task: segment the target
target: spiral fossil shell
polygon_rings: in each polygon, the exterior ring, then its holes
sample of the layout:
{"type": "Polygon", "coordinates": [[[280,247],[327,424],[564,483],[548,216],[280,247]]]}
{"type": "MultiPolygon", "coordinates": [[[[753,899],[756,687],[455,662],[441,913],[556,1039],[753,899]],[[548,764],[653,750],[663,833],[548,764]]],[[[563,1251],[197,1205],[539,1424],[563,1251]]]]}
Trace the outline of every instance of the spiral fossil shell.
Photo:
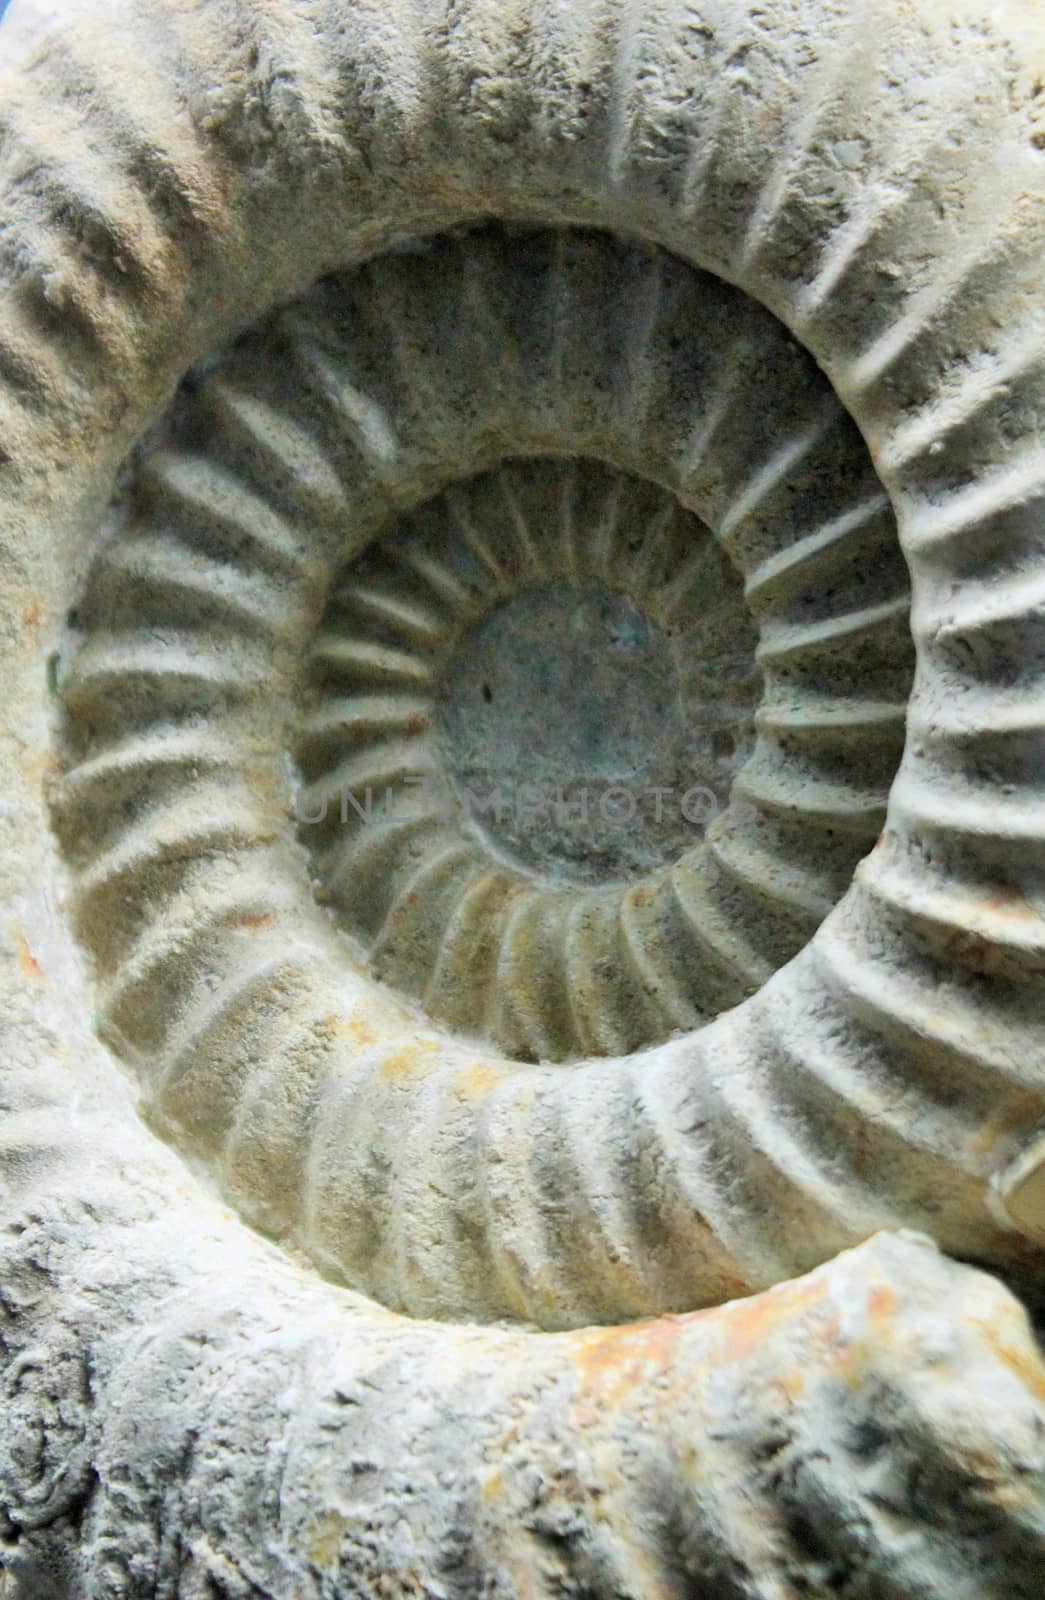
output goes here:
{"type": "MultiPolygon", "coordinates": [[[[908,583],[889,503],[856,429],[820,371],[765,309],[663,253],[575,232],[505,235],[486,229],[380,260],[297,301],[188,386],[168,427],[138,460],[115,528],[89,574],[60,674],[72,763],[54,802],[76,878],[77,922],[102,971],[102,1025],[141,1072],[161,1123],[211,1162],[248,1214],[346,1280],[412,1313],[522,1318],[553,1327],[682,1309],[776,1281],[891,1223],[928,1226],[950,1248],[1012,1265],[1023,1251],[986,1204],[998,1152],[983,1124],[1036,1120],[1033,1074],[975,1038],[993,1011],[1034,1048],[1026,982],[1036,970],[1001,878],[955,890],[936,837],[970,842],[968,789],[948,806],[939,713],[884,807],[900,752],[911,677],[908,583]],[[680,697],[685,727],[674,767],[718,785],[725,807],[705,834],[632,883],[569,884],[555,861],[513,871],[504,847],[483,848],[453,802],[433,727],[440,695],[473,732],[477,619],[529,594],[545,659],[567,648],[549,608],[585,580],[637,605],[673,652],[675,678],[633,721],[665,728],[680,697]],[[312,878],[356,942],[339,947],[288,838],[287,751],[297,752],[312,878]],[[420,807],[359,816],[358,793],[432,784],[420,807]],[[714,762],[714,730],[736,729],[733,772],[714,762]],[[1012,977],[981,995],[982,945],[1012,977]],[[974,970],[957,982],[949,953],[964,939],[974,970]],[[435,1028],[394,997],[420,998],[435,1028]]],[[[523,691],[489,716],[532,765],[538,753],[517,731],[523,691]]],[[[981,688],[982,739],[997,736],[981,688]]]]}
{"type": "MultiPolygon", "coordinates": [[[[7,749],[35,737],[49,761],[13,778],[35,842],[5,844],[21,901],[56,835],[69,893],[37,921],[87,953],[91,1002],[61,1011],[59,1053],[78,1059],[106,1170],[35,1096],[6,1156],[28,1207],[93,1195],[96,1263],[80,1266],[62,1225],[46,1294],[23,1222],[13,1244],[27,1306],[80,1305],[87,1373],[122,1369],[96,1288],[130,1239],[125,1280],[170,1351],[207,1339],[197,1299],[215,1295],[216,1357],[168,1442],[174,1475],[227,1527],[224,1494],[255,1537],[192,1533],[182,1568],[149,1530],[140,1583],[114,1508],[128,1413],[114,1402],[74,1495],[44,1460],[9,1520],[28,1541],[89,1503],[92,1533],[61,1580],[70,1594],[288,1594],[447,1593],[942,1593],[1040,1592],[1042,1376],[1024,1322],[1006,1293],[912,1240],[877,1240],[752,1306],[763,1356],[737,1307],[670,1320],[806,1272],[884,1228],[910,1227],[1032,1289],[1043,1267],[1024,1152],[1042,1118],[1041,502],[1043,176],[1037,39],[1025,7],[955,12],[827,4],[608,6],[111,4],[106,43],[58,19],[38,46],[17,31],[1,181],[8,194],[0,344],[11,613],[50,633],[13,644],[7,749]],[[717,813],[694,837],[684,819],[577,837],[467,813],[468,783],[527,776],[498,733],[532,695],[536,639],[560,701],[600,737],[532,750],[543,781],[639,774],[659,793],[695,776],[717,813]],[[243,1409],[252,1449],[279,1408],[287,1361],[304,1374],[308,1478],[326,1521],[212,1481],[204,1401],[258,1349],[265,1357],[243,1409]],[[546,1566],[512,1542],[516,1489],[480,1513],[454,1476],[453,1410],[471,1463],[517,1451],[519,1406],[545,1484],[522,1519],[546,1566]],[[289,1263],[206,1200],[168,1199],[189,1173],[118,1105],[107,1049],[133,1070],[147,1121],[249,1222],[311,1265],[289,1263]],[[433,782],[420,815],[361,820],[343,792],[433,782]],[[954,1515],[897,1532],[905,1476],[928,1470],[954,1515]],[[345,1504],[328,1485],[372,1427],[374,1482],[345,1504]],[[415,1506],[395,1463],[414,1452],[448,1464],[415,1506]],[[773,1542],[740,1529],[744,1501],[788,1506],[773,1542]],[[361,1407],[334,1451],[315,1444],[328,1406],[361,1407]],[[693,1376],[736,1335],[737,1387],[693,1376]],[[766,1385],[799,1409],[784,1442],[771,1440],[766,1385]],[[599,641],[599,673],[580,681],[577,633],[599,641]],[[295,1544],[277,1558],[266,1520],[288,1516],[295,1544]],[[729,1469],[711,1464],[719,1415],[732,1442],[729,1469]],[[524,1329],[429,1327],[395,1313],[524,1329]],[[459,1387],[472,1360],[482,1375],[473,1414],[459,1387]],[[650,1399],[662,1380],[684,1412],[678,1423],[650,1399]],[[616,1506],[602,1550],[589,1502],[616,1506]],[[840,1477],[812,1464],[825,1428],[840,1477]],[[819,1516],[835,1531],[823,1549],[801,1531],[819,1516]],[[329,1356],[349,1399],[314,1375],[329,1356]],[[736,1421],[758,1393],[754,1434],[736,1421]]],[[[136,1509],[164,1492],[133,1450],[136,1509]]],[[[126,1367],[156,1382],[147,1339],[126,1367]]],[[[11,994],[41,968],[27,942],[11,994]]]]}

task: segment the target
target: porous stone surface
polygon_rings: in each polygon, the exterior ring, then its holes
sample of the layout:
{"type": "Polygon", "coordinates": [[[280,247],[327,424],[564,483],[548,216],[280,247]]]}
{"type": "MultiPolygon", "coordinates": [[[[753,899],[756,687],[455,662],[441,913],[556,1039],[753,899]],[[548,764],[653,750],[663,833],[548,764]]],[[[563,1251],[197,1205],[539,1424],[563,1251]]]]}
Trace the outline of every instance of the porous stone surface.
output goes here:
{"type": "Polygon", "coordinates": [[[0,1582],[16,1600],[386,1595],[1035,1596],[1045,1584],[1045,1371],[1014,1295],[937,1246],[1040,1293],[1043,916],[1041,524],[1045,382],[1045,26],[1029,4],[578,4],[16,0],[0,31],[0,427],[4,960],[2,975],[0,1582]],[[540,784],[706,789],[716,815],[590,836],[467,814],[465,790],[527,776],[510,716],[543,689],[557,715],[519,717],[540,784]],[[361,820],[342,793],[435,779],[421,817],[361,820]]]}
{"type": "Polygon", "coordinates": [[[1036,1345],[1020,1306],[991,1277],[948,1263],[925,1239],[881,1236],[809,1276],[719,1310],[565,1335],[431,1325],[402,1319],[303,1276],[219,1214],[173,1193],[174,1171],[131,1195],[84,1154],[76,1188],[55,1188],[5,1249],[6,1369],[5,1425],[0,1448],[6,1593],[25,1600],[148,1595],[193,1600],[317,1600],[355,1596],[519,1600],[523,1597],[695,1595],[709,1600],[825,1596],[1038,1600],[1045,1564],[1045,1378],[1036,1345]]]}

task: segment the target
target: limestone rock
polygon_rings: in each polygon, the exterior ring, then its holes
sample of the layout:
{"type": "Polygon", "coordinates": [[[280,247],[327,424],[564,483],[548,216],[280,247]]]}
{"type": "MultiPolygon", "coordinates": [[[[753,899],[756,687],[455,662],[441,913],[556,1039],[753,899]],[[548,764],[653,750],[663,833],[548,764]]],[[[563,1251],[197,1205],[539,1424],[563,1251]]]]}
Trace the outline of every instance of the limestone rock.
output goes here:
{"type": "Polygon", "coordinates": [[[1045,1582],[1045,1369],[1011,1291],[935,1248],[995,1270],[1033,1303],[1044,1285],[1039,1148],[1045,1110],[1041,535],[1045,385],[1045,27],[1031,4],[715,0],[633,5],[204,0],[16,0],[0,29],[0,380],[2,1051],[0,1591],[19,1600],[387,1595],[1038,1596],[1045,1582]]]}

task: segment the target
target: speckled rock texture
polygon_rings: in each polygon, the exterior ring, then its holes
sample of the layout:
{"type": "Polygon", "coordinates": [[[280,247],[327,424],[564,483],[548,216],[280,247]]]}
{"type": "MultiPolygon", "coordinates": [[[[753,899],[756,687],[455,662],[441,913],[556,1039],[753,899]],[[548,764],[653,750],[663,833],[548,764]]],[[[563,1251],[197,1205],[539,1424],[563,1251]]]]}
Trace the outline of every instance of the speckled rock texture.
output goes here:
{"type": "Polygon", "coordinates": [[[1044,967],[1045,21],[1024,1],[592,3],[384,0],[14,0],[0,30],[0,879],[0,1595],[11,1600],[328,1600],[359,1596],[958,1600],[1045,1592],[1045,1368],[1024,1306],[1045,1300],[1044,967]]]}

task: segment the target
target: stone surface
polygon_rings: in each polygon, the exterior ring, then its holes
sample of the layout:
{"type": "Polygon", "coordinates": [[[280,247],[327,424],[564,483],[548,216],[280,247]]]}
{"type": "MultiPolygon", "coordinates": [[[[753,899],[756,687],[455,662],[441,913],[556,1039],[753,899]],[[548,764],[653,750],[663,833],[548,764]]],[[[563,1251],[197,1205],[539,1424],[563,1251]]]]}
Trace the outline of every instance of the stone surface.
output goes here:
{"type": "Polygon", "coordinates": [[[560,1336],[408,1322],[312,1282],[217,1213],[172,1195],[174,1174],[133,1198],[84,1154],[78,1190],[54,1189],[6,1252],[5,1293],[21,1310],[5,1329],[6,1399],[0,1450],[6,1590],[20,1600],[149,1595],[191,1600],[328,1600],[352,1596],[517,1600],[521,1597],[694,1595],[709,1600],[851,1595],[927,1600],[1038,1600],[1045,1560],[1045,1373],[1021,1308],[991,1278],[951,1264],[923,1240],[882,1236],[805,1278],[715,1311],[560,1336]]]}
{"type": "Polygon", "coordinates": [[[1044,1114],[1041,572],[1045,26],[1030,5],[788,3],[631,6],[108,0],[103,6],[16,0],[0,34],[0,473],[2,565],[3,1205],[0,1582],[16,1600],[384,1595],[1037,1596],[1044,1585],[1043,1366],[1011,1292],[900,1227],[1041,1293],[1035,1133],[1044,1114]],[[544,683],[559,700],[534,772],[597,784],[690,770],[722,809],[696,840],[648,831],[578,839],[462,813],[470,779],[524,776],[500,716],[544,683]],[[399,785],[430,761],[446,801],[419,831],[307,823],[363,750],[399,785]],[[589,682],[577,682],[576,621],[601,650],[589,682]]]}

